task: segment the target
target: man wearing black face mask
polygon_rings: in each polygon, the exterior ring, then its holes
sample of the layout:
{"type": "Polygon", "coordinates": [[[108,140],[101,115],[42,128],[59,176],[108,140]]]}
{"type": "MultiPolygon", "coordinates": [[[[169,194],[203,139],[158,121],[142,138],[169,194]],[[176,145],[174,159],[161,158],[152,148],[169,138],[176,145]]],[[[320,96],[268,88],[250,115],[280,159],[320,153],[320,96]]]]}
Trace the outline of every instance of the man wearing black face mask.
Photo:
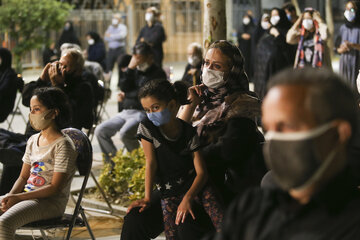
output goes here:
{"type": "Polygon", "coordinates": [[[338,76],[330,72],[312,69],[287,70],[275,76],[270,83],[270,88],[264,100],[262,122],[266,130],[264,152],[266,162],[271,171],[271,175],[267,180],[274,180],[275,185],[261,189],[253,189],[240,196],[232,203],[224,220],[222,232],[217,234],[214,239],[267,239],[282,240],[295,239],[299,240],[336,239],[360,239],[360,232],[358,227],[360,223],[360,194],[358,189],[359,181],[359,156],[358,109],[354,95],[338,76]]]}
{"type": "Polygon", "coordinates": [[[71,126],[79,129],[84,128],[88,129],[92,127],[94,116],[94,109],[95,103],[94,90],[92,85],[88,78],[88,75],[83,73],[84,61],[81,53],[78,50],[70,49],[64,53],[58,62],[51,63],[47,64],[38,80],[25,85],[22,96],[23,96],[23,103],[25,106],[29,106],[29,102],[33,91],[36,88],[52,85],[63,89],[66,94],[68,95],[72,109],[72,124],[71,126]]]}

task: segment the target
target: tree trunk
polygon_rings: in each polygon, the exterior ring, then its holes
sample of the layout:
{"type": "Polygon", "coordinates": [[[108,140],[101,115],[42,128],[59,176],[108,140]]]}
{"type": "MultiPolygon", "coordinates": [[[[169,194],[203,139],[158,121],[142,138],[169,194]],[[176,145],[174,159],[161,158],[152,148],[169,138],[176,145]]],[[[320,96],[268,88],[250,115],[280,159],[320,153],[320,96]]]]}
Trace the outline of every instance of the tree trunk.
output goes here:
{"type": "Polygon", "coordinates": [[[334,40],[334,24],[332,10],[332,1],[330,0],[326,0],[326,4],[325,8],[326,16],[325,20],[327,24],[329,33],[329,36],[327,37],[328,41],[327,41],[330,52],[331,60],[333,56],[334,40]]]}
{"type": "Polygon", "coordinates": [[[222,0],[204,0],[204,22],[203,41],[203,45],[205,49],[213,42],[217,40],[226,40],[226,12],[225,7],[226,1],[222,0]]]}
{"type": "Polygon", "coordinates": [[[291,0],[291,2],[294,6],[296,10],[297,15],[300,16],[301,15],[301,11],[298,3],[298,0],[291,0]]]}

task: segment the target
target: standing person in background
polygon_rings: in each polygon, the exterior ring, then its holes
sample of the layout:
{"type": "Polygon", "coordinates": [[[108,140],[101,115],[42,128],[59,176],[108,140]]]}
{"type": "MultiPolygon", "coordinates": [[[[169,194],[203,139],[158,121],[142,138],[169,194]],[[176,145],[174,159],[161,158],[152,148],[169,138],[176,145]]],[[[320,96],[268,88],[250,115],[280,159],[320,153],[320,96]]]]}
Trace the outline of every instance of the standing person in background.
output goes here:
{"type": "Polygon", "coordinates": [[[63,31],[60,36],[59,40],[57,44],[57,49],[61,49],[60,48],[63,43],[73,43],[78,45],[81,46],[80,42],[76,34],[74,29],[73,24],[71,21],[67,21],[65,24],[63,31]]]}
{"type": "Polygon", "coordinates": [[[240,26],[237,33],[238,43],[239,48],[241,51],[244,57],[245,61],[245,72],[247,73],[250,78],[253,74],[253,70],[251,62],[252,51],[251,46],[252,37],[256,26],[252,17],[250,14],[246,13],[243,17],[242,22],[242,26],[240,26]]]}
{"type": "Polygon", "coordinates": [[[258,95],[262,100],[266,92],[266,85],[270,77],[279,71],[287,67],[292,66],[295,57],[296,47],[290,45],[286,43],[286,35],[291,26],[290,22],[287,18],[284,10],[277,8],[272,8],[271,13],[269,33],[265,33],[258,43],[257,48],[255,55],[256,61],[254,64],[254,76],[253,80],[255,88],[255,91],[258,95]]]}
{"type": "Polygon", "coordinates": [[[306,8],[304,12],[301,16],[296,22],[290,29],[287,34],[287,43],[292,44],[298,44],[297,52],[295,59],[294,68],[303,68],[306,66],[310,66],[315,68],[326,67],[332,69],[330,56],[329,49],[327,45],[328,32],[326,23],[324,21],[321,17],[319,12],[311,8],[306,8]]]}
{"type": "Polygon", "coordinates": [[[202,54],[203,54],[202,50],[202,46],[198,43],[194,42],[194,43],[189,44],[187,49],[188,63],[186,66],[185,71],[182,78],[182,81],[190,87],[191,86],[200,84],[201,82],[200,78],[202,61],[202,54]]]}
{"type": "Polygon", "coordinates": [[[283,6],[282,8],[285,12],[288,19],[291,23],[292,24],[294,24],[297,20],[299,18],[296,12],[296,9],[294,5],[290,2],[286,2],[283,6]]]}
{"type": "Polygon", "coordinates": [[[90,61],[98,62],[102,67],[104,69],[106,68],[106,64],[105,60],[106,56],[106,51],[104,43],[99,34],[93,31],[89,31],[86,36],[88,44],[87,55],[87,59],[90,61]]]}
{"type": "Polygon", "coordinates": [[[345,19],[345,23],[340,27],[339,34],[335,42],[336,50],[341,56],[340,59],[340,70],[339,72],[354,89],[356,86],[356,78],[358,74],[360,67],[360,2],[356,1],[348,1],[346,5],[346,9],[344,13],[345,19]]]}
{"type": "Polygon", "coordinates": [[[146,25],[142,28],[138,37],[136,41],[136,43],[141,42],[147,42],[152,48],[154,52],[154,59],[155,63],[159,65],[160,67],[162,66],[163,56],[163,49],[162,44],[166,39],[166,37],[164,29],[160,21],[159,20],[160,13],[158,9],[154,7],[151,7],[146,10],[145,19],[146,21],[146,25]]]}
{"type": "Polygon", "coordinates": [[[113,70],[114,65],[118,58],[120,56],[126,52],[125,47],[126,47],[127,27],[121,21],[121,15],[119,14],[114,14],[112,19],[112,23],[106,30],[104,39],[108,44],[108,51],[106,61],[106,69],[104,69],[110,79],[112,70],[113,70]]]}

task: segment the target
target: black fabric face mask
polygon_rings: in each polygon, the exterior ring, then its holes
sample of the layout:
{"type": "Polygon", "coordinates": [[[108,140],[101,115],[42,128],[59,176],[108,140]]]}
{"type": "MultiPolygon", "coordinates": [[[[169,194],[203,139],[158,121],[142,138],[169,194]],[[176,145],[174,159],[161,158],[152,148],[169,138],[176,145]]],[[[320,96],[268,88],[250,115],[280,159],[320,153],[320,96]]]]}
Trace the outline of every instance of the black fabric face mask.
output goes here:
{"type": "Polygon", "coordinates": [[[278,184],[285,190],[305,187],[314,182],[319,180],[334,165],[338,166],[338,164],[333,162],[337,160],[337,154],[339,151],[339,137],[336,129],[332,123],[327,123],[309,131],[303,132],[289,133],[267,132],[265,136],[266,141],[263,150],[266,164],[273,172],[274,177],[278,184]]]}

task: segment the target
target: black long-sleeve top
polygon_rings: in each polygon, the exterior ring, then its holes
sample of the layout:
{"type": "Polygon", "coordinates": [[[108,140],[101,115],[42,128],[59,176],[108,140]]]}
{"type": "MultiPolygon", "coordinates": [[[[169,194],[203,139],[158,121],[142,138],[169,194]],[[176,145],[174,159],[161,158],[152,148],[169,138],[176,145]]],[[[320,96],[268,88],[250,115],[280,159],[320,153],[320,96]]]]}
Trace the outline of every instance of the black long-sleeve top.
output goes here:
{"type": "Polygon", "coordinates": [[[157,79],[166,79],[166,75],[162,68],[156,65],[157,64],[153,64],[144,72],[140,71],[136,69],[130,69],[129,67],[125,73],[125,77],[119,79],[119,84],[121,91],[125,92],[125,97],[123,101],[123,109],[137,109],[141,111],[142,107],[138,98],[138,92],[141,86],[150,80],[157,79]]]}
{"type": "Polygon", "coordinates": [[[0,70],[0,122],[1,122],[5,121],[7,117],[11,112],[13,110],[16,97],[16,95],[18,87],[17,78],[16,74],[14,70],[10,68],[4,70],[0,70]]]}
{"type": "Polygon", "coordinates": [[[222,231],[211,239],[220,240],[244,239],[249,240],[326,240],[347,240],[360,239],[360,194],[356,182],[352,180],[349,173],[345,171],[335,178],[312,197],[309,203],[302,205],[292,198],[288,193],[276,188],[252,189],[243,194],[238,196],[230,206],[224,218],[222,231]]]}
{"type": "Polygon", "coordinates": [[[162,44],[166,39],[166,37],[164,29],[161,23],[157,22],[156,22],[150,27],[147,25],[142,28],[136,41],[138,43],[142,37],[147,43],[148,43],[152,46],[154,53],[154,61],[160,66],[162,65],[163,53],[163,49],[162,44]]]}

